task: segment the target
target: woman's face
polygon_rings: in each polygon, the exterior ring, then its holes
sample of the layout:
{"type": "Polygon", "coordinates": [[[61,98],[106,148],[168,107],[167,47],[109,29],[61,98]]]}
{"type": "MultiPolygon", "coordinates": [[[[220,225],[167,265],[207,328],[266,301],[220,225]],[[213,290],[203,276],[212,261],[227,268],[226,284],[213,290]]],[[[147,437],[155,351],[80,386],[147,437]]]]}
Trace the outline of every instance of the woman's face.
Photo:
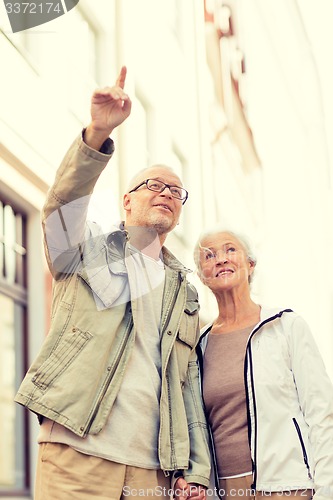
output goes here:
{"type": "Polygon", "coordinates": [[[199,257],[200,271],[200,275],[201,281],[213,291],[226,290],[231,289],[242,284],[249,285],[249,277],[252,273],[254,269],[254,264],[249,261],[245,250],[241,242],[234,236],[226,232],[213,234],[205,237],[201,241],[201,245],[199,257]]]}

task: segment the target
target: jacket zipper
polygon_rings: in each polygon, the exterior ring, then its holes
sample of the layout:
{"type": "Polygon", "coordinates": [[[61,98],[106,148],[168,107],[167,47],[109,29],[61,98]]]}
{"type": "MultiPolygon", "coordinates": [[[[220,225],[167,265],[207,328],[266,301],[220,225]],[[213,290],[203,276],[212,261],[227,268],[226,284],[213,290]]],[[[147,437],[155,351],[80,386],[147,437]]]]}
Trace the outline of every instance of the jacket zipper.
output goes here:
{"type": "MultiPolygon", "coordinates": [[[[170,410],[171,404],[170,392],[169,383],[169,379],[167,373],[165,374],[167,385],[167,391],[169,410],[170,431],[171,435],[170,443],[171,447],[171,461],[175,464],[175,455],[172,436],[173,422],[172,415],[170,410]]],[[[184,279],[179,271],[178,275],[177,284],[173,298],[172,304],[169,309],[167,317],[165,322],[165,326],[161,334],[161,338],[166,328],[169,323],[173,309],[177,299],[181,284],[184,279]]],[[[161,462],[161,469],[163,470],[165,475],[167,471],[163,466],[161,462]]],[[[161,461],[161,457],[159,457],[160,461],[161,461]]],[[[159,447],[160,450],[160,444],[159,447]]]]}
{"type": "Polygon", "coordinates": [[[312,476],[310,470],[310,466],[309,466],[307,454],[305,446],[300,428],[296,418],[292,418],[293,422],[297,432],[300,443],[302,450],[303,458],[306,468],[307,468],[308,476],[309,479],[312,479],[312,476]]]}
{"type": "Polygon", "coordinates": [[[131,331],[133,324],[133,318],[131,317],[128,323],[124,334],[123,341],[121,348],[118,353],[117,357],[114,361],[113,365],[113,369],[109,372],[108,376],[104,384],[104,387],[99,396],[94,409],[84,433],[84,435],[87,435],[97,414],[102,401],[108,389],[110,384],[110,380],[111,380],[114,374],[119,361],[123,354],[127,340],[128,333],[131,331]]]}
{"type": "Polygon", "coordinates": [[[244,378],[246,397],[247,408],[248,422],[248,437],[250,449],[251,451],[251,440],[252,432],[250,410],[250,401],[248,385],[247,380],[247,376],[248,364],[249,366],[252,392],[252,396],[254,415],[254,432],[253,469],[253,483],[250,487],[255,490],[256,488],[258,472],[257,467],[258,460],[257,459],[257,423],[256,400],[254,386],[254,376],[253,371],[252,352],[251,341],[254,335],[266,324],[282,316],[283,312],[293,312],[292,309],[284,309],[275,315],[261,322],[253,331],[250,336],[248,340],[247,349],[247,353],[245,357],[244,368],[244,378]]]}
{"type": "Polygon", "coordinates": [[[251,489],[255,490],[257,481],[257,423],[256,402],[256,398],[254,390],[254,377],[253,372],[252,353],[251,340],[254,334],[257,332],[261,325],[251,334],[251,336],[248,341],[247,354],[245,357],[244,366],[244,377],[246,400],[247,411],[248,429],[248,438],[250,450],[251,450],[251,438],[252,430],[251,423],[249,390],[248,387],[247,378],[248,364],[249,366],[250,374],[252,391],[252,395],[254,416],[254,446],[252,463],[253,481],[251,489]]]}

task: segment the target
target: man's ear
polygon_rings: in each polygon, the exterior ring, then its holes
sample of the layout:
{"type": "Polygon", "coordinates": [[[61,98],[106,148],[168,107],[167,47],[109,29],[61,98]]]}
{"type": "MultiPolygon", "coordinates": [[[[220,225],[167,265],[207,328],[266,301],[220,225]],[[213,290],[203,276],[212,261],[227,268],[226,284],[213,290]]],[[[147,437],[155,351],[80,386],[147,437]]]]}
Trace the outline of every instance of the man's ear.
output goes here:
{"type": "Polygon", "coordinates": [[[130,209],[130,207],[131,197],[129,193],[125,193],[123,197],[123,206],[124,210],[129,211],[130,209]]]}

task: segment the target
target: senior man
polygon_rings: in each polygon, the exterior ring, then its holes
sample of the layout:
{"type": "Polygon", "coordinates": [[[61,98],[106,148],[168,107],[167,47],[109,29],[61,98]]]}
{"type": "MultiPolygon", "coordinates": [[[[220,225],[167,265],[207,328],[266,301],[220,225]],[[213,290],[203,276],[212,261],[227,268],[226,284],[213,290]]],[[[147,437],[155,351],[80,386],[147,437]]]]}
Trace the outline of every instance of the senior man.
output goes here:
{"type": "Polygon", "coordinates": [[[16,400],[38,415],[41,424],[35,493],[35,500],[112,499],[142,497],[169,497],[171,484],[175,486],[175,496],[200,500],[204,498],[210,471],[207,428],[201,401],[195,348],[199,337],[197,292],[185,277],[188,271],[164,246],[167,235],[176,225],[188,195],[179,178],[170,167],[155,165],[137,173],[123,199],[125,221],[105,234],[97,224],[86,221],[89,200],[99,176],[112,156],[114,145],[110,135],[131,113],[131,100],[124,90],[127,69],[123,66],[114,86],[95,91],[91,104],[91,122],[69,149],[57,173],[43,209],[44,242],[47,261],[54,280],[51,327],[39,354],[26,375],[16,396],[16,400]]]}

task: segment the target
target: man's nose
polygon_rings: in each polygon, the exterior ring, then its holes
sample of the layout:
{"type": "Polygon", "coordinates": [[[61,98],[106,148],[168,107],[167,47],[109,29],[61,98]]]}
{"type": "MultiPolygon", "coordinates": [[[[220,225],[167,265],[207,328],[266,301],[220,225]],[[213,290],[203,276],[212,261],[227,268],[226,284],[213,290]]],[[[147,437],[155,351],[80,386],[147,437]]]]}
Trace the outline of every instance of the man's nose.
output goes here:
{"type": "Polygon", "coordinates": [[[172,196],[170,188],[166,186],[160,194],[163,196],[165,196],[171,198],[172,198],[172,196]]]}

